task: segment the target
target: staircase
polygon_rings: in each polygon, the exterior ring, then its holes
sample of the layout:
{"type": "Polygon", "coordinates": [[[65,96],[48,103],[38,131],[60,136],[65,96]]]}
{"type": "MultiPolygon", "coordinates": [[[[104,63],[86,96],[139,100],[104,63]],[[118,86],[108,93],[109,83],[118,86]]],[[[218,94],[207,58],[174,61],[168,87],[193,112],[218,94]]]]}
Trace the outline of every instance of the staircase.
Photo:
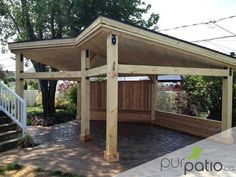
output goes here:
{"type": "Polygon", "coordinates": [[[14,148],[17,147],[19,141],[22,136],[25,132],[27,127],[26,126],[26,102],[14,92],[9,88],[1,82],[0,83],[0,152],[6,151],[14,148]]]}
{"type": "Polygon", "coordinates": [[[19,141],[22,135],[22,131],[17,124],[12,121],[6,114],[1,111],[0,112],[0,152],[6,151],[17,147],[19,141]]]}

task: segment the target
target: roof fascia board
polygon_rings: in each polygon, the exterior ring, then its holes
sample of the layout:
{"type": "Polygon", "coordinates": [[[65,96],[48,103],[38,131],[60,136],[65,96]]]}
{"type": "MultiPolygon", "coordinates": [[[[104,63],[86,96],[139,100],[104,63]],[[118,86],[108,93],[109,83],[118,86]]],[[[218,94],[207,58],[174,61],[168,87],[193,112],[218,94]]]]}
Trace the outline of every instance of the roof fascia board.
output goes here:
{"type": "Polygon", "coordinates": [[[76,45],[80,45],[85,42],[82,41],[86,40],[87,41],[86,37],[87,38],[90,37],[92,33],[96,32],[101,26],[101,21],[102,17],[99,17],[79,35],[75,38],[75,43],[76,45]]]}
{"type": "Polygon", "coordinates": [[[191,53],[195,55],[201,56],[214,62],[215,61],[219,62],[225,65],[229,65],[229,67],[233,67],[236,68],[236,60],[229,56],[225,55],[206,49],[181,41],[182,40],[173,39],[169,37],[155,33],[139,28],[113,20],[110,19],[105,17],[102,17],[102,25],[103,27],[112,31],[117,32],[121,34],[126,34],[125,38],[126,37],[132,36],[136,38],[132,38],[134,39],[143,41],[147,40],[150,41],[154,43],[160,44],[176,49],[191,53]]]}
{"type": "Polygon", "coordinates": [[[89,41],[88,40],[87,38],[91,39],[91,34],[97,31],[101,26],[101,17],[100,17],[96,20],[80,34],[75,38],[61,39],[44,40],[38,41],[23,42],[9,43],[8,45],[10,50],[13,51],[17,50],[36,49],[44,48],[61,47],[75,46],[82,45],[85,41],[89,41]]]}
{"type": "Polygon", "coordinates": [[[59,39],[51,40],[35,41],[30,42],[14,43],[9,43],[8,45],[10,50],[12,51],[16,50],[20,50],[36,48],[41,48],[54,47],[73,46],[75,42],[76,41],[72,38],[70,39],[59,39]]]}

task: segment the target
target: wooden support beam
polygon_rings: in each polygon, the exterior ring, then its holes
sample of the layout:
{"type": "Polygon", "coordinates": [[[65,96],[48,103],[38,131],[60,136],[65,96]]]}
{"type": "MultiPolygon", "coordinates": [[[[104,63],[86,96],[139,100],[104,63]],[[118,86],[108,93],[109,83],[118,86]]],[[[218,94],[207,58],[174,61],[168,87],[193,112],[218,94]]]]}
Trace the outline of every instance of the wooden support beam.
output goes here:
{"type": "Polygon", "coordinates": [[[91,140],[90,131],[90,82],[89,78],[86,77],[86,69],[87,71],[90,67],[90,54],[89,50],[88,50],[82,49],[84,50],[81,50],[81,90],[81,129],[80,140],[85,142],[86,141],[91,140]]]}
{"type": "Polygon", "coordinates": [[[152,98],[151,109],[151,123],[155,123],[156,119],[156,116],[155,116],[157,109],[156,111],[157,105],[157,98],[158,88],[158,84],[157,75],[154,75],[150,76],[150,79],[152,83],[152,95],[151,100],[152,98]]]}
{"type": "Polygon", "coordinates": [[[79,80],[81,77],[81,72],[79,71],[64,71],[62,72],[43,72],[27,73],[22,73],[20,74],[20,78],[25,79],[34,79],[51,80],[79,80]]]}
{"type": "Polygon", "coordinates": [[[233,88],[233,71],[230,67],[230,69],[228,69],[228,77],[226,77],[223,79],[222,92],[222,131],[226,130],[230,128],[232,128],[232,106],[233,88]]]}
{"type": "Polygon", "coordinates": [[[114,162],[119,161],[119,154],[117,151],[117,143],[118,115],[118,71],[117,73],[118,65],[118,39],[117,35],[109,34],[107,38],[107,91],[107,104],[106,102],[107,107],[106,112],[107,112],[106,117],[106,149],[104,153],[104,159],[108,162],[114,162]]]}
{"type": "Polygon", "coordinates": [[[24,71],[24,59],[22,54],[16,54],[16,92],[22,99],[24,96],[24,80],[20,77],[21,73],[25,72],[24,71]]]}
{"type": "MultiPolygon", "coordinates": [[[[82,74],[81,75],[81,71],[64,71],[60,72],[44,72],[26,73],[20,73],[20,78],[25,79],[38,79],[55,80],[74,80],[76,81],[80,79],[82,74]]],[[[92,69],[86,68],[89,70],[86,70],[86,77],[98,76],[102,75],[106,75],[107,71],[107,66],[105,65],[103,66],[97,67],[92,69]]]]}
{"type": "Polygon", "coordinates": [[[79,82],[77,82],[77,113],[76,117],[77,121],[81,120],[81,83],[79,82]]]}
{"type": "Polygon", "coordinates": [[[128,74],[137,74],[156,75],[161,75],[166,74],[173,75],[171,74],[178,75],[189,75],[216,76],[228,76],[228,70],[224,69],[219,69],[201,68],[192,68],[178,67],[174,67],[156,66],[151,66],[133,65],[118,65],[118,71],[119,73],[128,74]]]}
{"type": "Polygon", "coordinates": [[[106,75],[107,71],[107,65],[105,65],[103,66],[98,67],[91,69],[87,70],[87,77],[97,76],[106,75]]]}

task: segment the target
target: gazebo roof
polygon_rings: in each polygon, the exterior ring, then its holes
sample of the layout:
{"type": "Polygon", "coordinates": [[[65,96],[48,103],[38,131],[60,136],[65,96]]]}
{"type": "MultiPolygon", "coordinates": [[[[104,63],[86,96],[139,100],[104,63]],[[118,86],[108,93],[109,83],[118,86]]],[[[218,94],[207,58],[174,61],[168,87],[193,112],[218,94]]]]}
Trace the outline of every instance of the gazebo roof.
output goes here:
{"type": "Polygon", "coordinates": [[[228,55],[185,41],[160,33],[136,26],[102,16],[97,19],[81,33],[75,38],[60,39],[52,40],[31,41],[23,42],[9,43],[9,49],[14,53],[18,53],[22,54],[26,57],[38,62],[51,66],[63,71],[76,71],[80,70],[80,65],[81,49],[89,49],[91,52],[91,68],[92,68],[106,64],[106,45],[107,35],[111,33],[118,35],[119,45],[118,55],[120,64],[159,66],[187,67],[202,68],[223,68],[227,67],[236,68],[236,59],[228,55]]]}
{"type": "MultiPolygon", "coordinates": [[[[166,35],[114,20],[104,17],[100,17],[75,38],[55,40],[49,40],[15,43],[8,44],[10,49],[16,56],[16,93],[22,98],[24,94],[24,79],[57,80],[76,80],[80,86],[77,93],[77,117],[81,119],[80,140],[85,142],[91,139],[90,130],[90,121],[91,115],[90,110],[90,96],[95,93],[90,91],[90,85],[91,77],[106,76],[106,86],[102,86],[106,94],[100,94],[96,85],[95,86],[100,99],[104,99],[106,107],[106,114],[101,116],[106,117],[106,148],[104,152],[104,159],[108,162],[115,162],[119,160],[118,143],[118,109],[119,105],[123,100],[119,93],[118,76],[127,75],[149,76],[150,80],[150,86],[132,86],[127,91],[121,90],[128,93],[123,94],[123,98],[132,93],[133,97],[127,104],[142,104],[146,105],[150,97],[150,112],[145,118],[150,123],[157,124],[160,117],[164,119],[174,118],[178,116],[172,114],[162,115],[156,115],[158,83],[156,77],[164,74],[185,75],[196,75],[216,77],[221,77],[222,81],[222,117],[221,130],[226,130],[232,127],[232,101],[233,75],[232,68],[236,68],[236,60],[232,57],[222,53],[186,42],[166,35]],[[56,68],[62,71],[28,73],[24,72],[24,63],[23,56],[42,63],[56,68]],[[149,96],[135,102],[134,97],[139,97],[138,89],[143,89],[144,92],[151,90],[149,96]]],[[[165,127],[179,127],[179,129],[183,129],[182,125],[175,126],[172,122],[168,122],[165,127]]],[[[142,113],[136,112],[131,116],[139,117],[142,113]]],[[[200,133],[196,130],[201,135],[208,136],[206,132],[200,133]]],[[[123,110],[127,111],[127,106],[123,106],[123,110]]]]}

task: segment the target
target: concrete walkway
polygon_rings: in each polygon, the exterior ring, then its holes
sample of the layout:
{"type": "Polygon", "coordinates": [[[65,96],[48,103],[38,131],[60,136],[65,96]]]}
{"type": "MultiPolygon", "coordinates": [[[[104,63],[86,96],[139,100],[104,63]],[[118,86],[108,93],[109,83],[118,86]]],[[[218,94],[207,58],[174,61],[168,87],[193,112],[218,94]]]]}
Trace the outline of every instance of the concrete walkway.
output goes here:
{"type": "Polygon", "coordinates": [[[121,172],[134,167],[188,145],[200,140],[199,138],[164,128],[148,124],[128,123],[119,123],[119,142],[120,162],[116,163],[106,163],[103,159],[103,152],[105,148],[105,122],[91,121],[91,132],[93,140],[91,142],[81,143],[78,138],[79,137],[80,127],[76,121],[72,121],[67,123],[56,125],[52,127],[29,127],[29,129],[36,141],[40,145],[34,148],[26,149],[17,149],[0,154],[0,161],[6,163],[16,161],[23,165],[26,165],[43,168],[51,170],[57,170],[71,172],[88,176],[113,176],[121,172]]]}

